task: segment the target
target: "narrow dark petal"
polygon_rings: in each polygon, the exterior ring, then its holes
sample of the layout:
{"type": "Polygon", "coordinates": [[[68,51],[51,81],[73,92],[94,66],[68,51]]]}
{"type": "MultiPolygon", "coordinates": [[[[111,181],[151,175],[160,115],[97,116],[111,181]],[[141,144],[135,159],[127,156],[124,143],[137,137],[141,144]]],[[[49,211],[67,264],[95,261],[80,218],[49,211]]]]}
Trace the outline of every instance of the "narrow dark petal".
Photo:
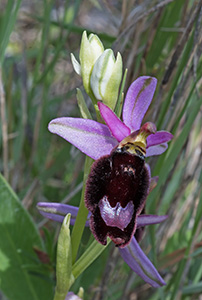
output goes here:
{"type": "Polygon", "coordinates": [[[148,258],[141,249],[137,242],[135,238],[133,238],[130,244],[124,248],[121,249],[119,248],[120,253],[125,262],[129,265],[131,269],[139,275],[144,281],[148,283],[152,286],[156,288],[160,287],[166,284],[156,269],[148,258]]]}
{"type": "Polygon", "coordinates": [[[48,128],[50,132],[54,133],[60,136],[72,144],[84,153],[94,159],[97,159],[104,155],[109,154],[114,147],[118,144],[117,140],[112,136],[110,131],[106,125],[97,122],[93,120],[77,118],[59,118],[52,120],[49,124],[48,128]]]}
{"type": "Polygon", "coordinates": [[[47,212],[64,216],[69,213],[73,216],[76,216],[78,212],[78,207],[76,207],[66,204],[56,203],[44,202],[40,202],[38,203],[37,204],[37,208],[41,211],[47,212]]]}
{"type": "MultiPolygon", "coordinates": [[[[45,217],[57,222],[63,222],[65,216],[69,213],[71,214],[70,224],[73,225],[74,225],[75,221],[79,208],[70,205],[57,203],[39,202],[37,205],[37,207],[40,213],[45,217]]],[[[89,222],[90,214],[88,217],[88,221],[86,222],[86,226],[89,226],[89,222]]]]}
{"type": "Polygon", "coordinates": [[[159,177],[157,176],[153,176],[155,177],[152,177],[150,182],[149,193],[157,186],[158,181],[159,177]]]}
{"type": "MultiPolygon", "coordinates": [[[[56,215],[58,214],[49,213],[39,210],[40,214],[44,217],[51,220],[61,223],[62,223],[65,217],[66,216],[56,215]]],[[[70,221],[70,225],[73,225],[75,223],[75,219],[71,218],[70,221]]]]}
{"type": "Polygon", "coordinates": [[[169,217],[166,215],[159,216],[157,215],[144,215],[142,214],[137,217],[137,228],[147,226],[147,225],[158,224],[166,220],[169,217]]]}

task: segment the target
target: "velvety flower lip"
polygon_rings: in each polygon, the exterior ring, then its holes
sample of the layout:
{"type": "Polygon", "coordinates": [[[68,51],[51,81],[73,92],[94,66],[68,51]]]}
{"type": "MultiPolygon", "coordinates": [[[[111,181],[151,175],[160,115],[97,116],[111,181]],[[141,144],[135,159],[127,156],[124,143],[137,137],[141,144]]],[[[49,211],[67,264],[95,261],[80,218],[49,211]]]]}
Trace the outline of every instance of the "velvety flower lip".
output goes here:
{"type": "MultiPolygon", "coordinates": [[[[109,107],[100,102],[98,104],[102,117],[107,125],[102,124],[92,120],[87,119],[73,118],[68,117],[54,119],[49,124],[49,131],[58,135],[70,142],[84,153],[94,159],[97,159],[104,155],[108,155],[115,146],[132,132],[140,129],[142,120],[151,102],[156,86],[156,78],[146,76],[142,76],[133,82],[129,88],[125,100],[123,110],[123,122],[119,119],[109,107]]],[[[159,155],[163,153],[167,148],[167,142],[173,138],[172,134],[166,131],[158,131],[154,134],[150,135],[147,139],[147,149],[146,156],[159,155]]]]}
{"type": "MultiPolygon", "coordinates": [[[[149,284],[154,287],[159,287],[166,284],[156,269],[141,249],[137,242],[135,238],[133,237],[130,244],[124,248],[119,248],[120,253],[122,257],[132,270],[138,274],[143,280],[149,284]]],[[[71,205],[56,203],[39,202],[37,205],[39,212],[45,217],[58,222],[62,222],[66,214],[71,213],[71,217],[70,224],[73,225],[75,221],[78,211],[78,207],[71,206],[71,205]]],[[[167,219],[167,216],[147,215],[142,214],[137,216],[137,228],[143,227],[149,225],[161,223],[167,219]]],[[[89,213],[88,219],[85,226],[89,226],[89,222],[90,214],[89,213]]]]}

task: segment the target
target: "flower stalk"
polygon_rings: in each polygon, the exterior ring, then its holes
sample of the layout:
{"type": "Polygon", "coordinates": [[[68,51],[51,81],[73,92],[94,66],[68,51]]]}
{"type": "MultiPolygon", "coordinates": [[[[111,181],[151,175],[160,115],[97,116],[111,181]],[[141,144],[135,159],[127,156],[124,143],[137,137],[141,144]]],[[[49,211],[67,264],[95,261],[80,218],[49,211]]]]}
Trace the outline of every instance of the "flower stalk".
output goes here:
{"type": "Polygon", "coordinates": [[[85,228],[85,224],[88,216],[88,211],[85,205],[84,201],[84,197],[86,185],[86,181],[88,177],[90,171],[91,165],[93,160],[90,157],[86,156],[84,168],[83,185],[82,193],[80,203],[78,214],[76,218],[75,224],[73,228],[71,240],[72,248],[72,263],[74,264],[76,260],[79,247],[84,228],[85,228]]]}
{"type": "Polygon", "coordinates": [[[76,262],[73,266],[72,268],[72,272],[75,279],[81,274],[82,274],[89,265],[94,262],[94,260],[100,256],[101,254],[106,248],[110,243],[111,241],[109,238],[107,241],[107,245],[105,246],[102,245],[95,240],[91,243],[91,244],[83,254],[76,262]]]}

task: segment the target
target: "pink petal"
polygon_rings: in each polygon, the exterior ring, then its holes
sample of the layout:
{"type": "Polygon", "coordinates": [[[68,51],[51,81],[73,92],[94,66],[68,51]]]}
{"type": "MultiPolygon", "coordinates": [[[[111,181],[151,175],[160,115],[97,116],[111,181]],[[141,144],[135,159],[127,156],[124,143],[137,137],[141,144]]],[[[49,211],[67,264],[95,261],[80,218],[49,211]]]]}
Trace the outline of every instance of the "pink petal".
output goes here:
{"type": "Polygon", "coordinates": [[[157,80],[156,78],[147,76],[142,76],[137,79],[133,82],[129,88],[127,93],[126,96],[123,109],[123,120],[126,125],[132,130],[134,131],[138,130],[141,126],[142,120],[151,102],[156,88],[157,80]]]}
{"type": "Polygon", "coordinates": [[[159,145],[165,143],[169,141],[173,138],[173,136],[170,132],[164,131],[159,131],[154,134],[149,135],[147,138],[147,148],[148,148],[155,145],[159,145]]]}
{"type": "Polygon", "coordinates": [[[102,117],[109,128],[113,136],[116,138],[118,142],[122,141],[124,138],[130,134],[130,130],[114,113],[109,107],[104,104],[100,102],[98,102],[98,106],[102,117]]]}
{"type": "Polygon", "coordinates": [[[167,143],[163,143],[163,144],[152,146],[146,149],[146,157],[154,156],[156,155],[160,155],[166,151],[168,147],[167,143]]]}
{"type": "Polygon", "coordinates": [[[48,128],[50,132],[54,133],[60,136],[72,144],[84,153],[94,159],[97,159],[104,155],[109,154],[113,148],[117,145],[117,141],[111,134],[107,126],[92,120],[77,118],[59,118],[52,120],[49,124],[48,128]]]}

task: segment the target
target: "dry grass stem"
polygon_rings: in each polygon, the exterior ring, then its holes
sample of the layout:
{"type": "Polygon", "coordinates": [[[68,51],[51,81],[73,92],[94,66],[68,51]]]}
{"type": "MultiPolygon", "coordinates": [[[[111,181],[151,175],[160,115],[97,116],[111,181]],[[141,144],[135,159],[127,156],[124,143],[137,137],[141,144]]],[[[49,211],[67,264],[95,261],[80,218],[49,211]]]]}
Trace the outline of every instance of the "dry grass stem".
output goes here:
{"type": "Polygon", "coordinates": [[[3,168],[4,176],[8,181],[9,175],[8,156],[8,126],[6,112],[5,94],[4,91],[2,79],[2,69],[0,66],[0,100],[1,118],[2,133],[3,151],[3,168]]]}

